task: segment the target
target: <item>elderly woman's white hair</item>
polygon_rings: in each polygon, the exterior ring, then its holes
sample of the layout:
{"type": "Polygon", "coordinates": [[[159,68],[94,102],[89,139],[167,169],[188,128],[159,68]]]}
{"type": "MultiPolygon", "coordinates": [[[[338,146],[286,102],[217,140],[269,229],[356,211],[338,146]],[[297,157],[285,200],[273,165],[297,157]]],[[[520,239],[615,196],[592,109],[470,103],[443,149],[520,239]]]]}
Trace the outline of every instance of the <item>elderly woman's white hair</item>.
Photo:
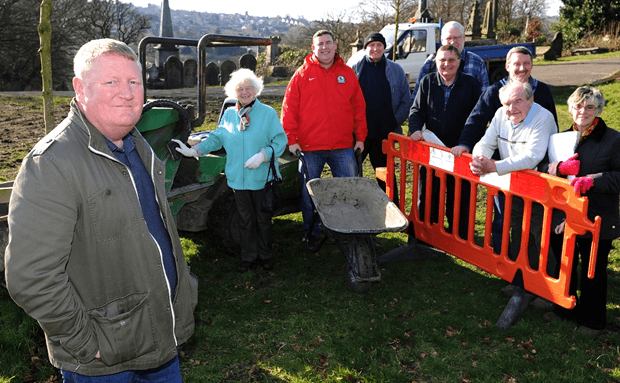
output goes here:
{"type": "Polygon", "coordinates": [[[596,88],[591,86],[582,86],[576,89],[567,100],[568,109],[570,113],[573,106],[581,103],[585,104],[589,101],[593,103],[596,108],[596,116],[600,115],[603,111],[605,104],[605,99],[602,93],[596,88]]]}
{"type": "Polygon", "coordinates": [[[260,78],[258,78],[252,70],[245,68],[241,68],[231,74],[231,77],[225,86],[225,92],[228,97],[236,98],[236,89],[239,84],[247,80],[256,91],[256,98],[260,95],[264,87],[263,82],[260,78]]]}

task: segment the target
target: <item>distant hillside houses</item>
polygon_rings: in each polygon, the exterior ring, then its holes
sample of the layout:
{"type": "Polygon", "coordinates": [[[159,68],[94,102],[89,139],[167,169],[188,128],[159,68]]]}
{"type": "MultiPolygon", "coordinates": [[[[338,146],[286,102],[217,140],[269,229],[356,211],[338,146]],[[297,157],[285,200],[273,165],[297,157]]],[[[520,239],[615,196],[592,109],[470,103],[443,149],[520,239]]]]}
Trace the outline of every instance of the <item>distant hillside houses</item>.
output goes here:
{"type": "MultiPolygon", "coordinates": [[[[310,22],[302,18],[296,19],[287,15],[283,17],[277,14],[272,17],[252,16],[248,14],[230,14],[189,11],[172,9],[171,13],[174,37],[181,38],[197,39],[204,35],[209,33],[243,35],[248,36],[265,36],[283,35],[291,28],[310,25],[310,22]]],[[[151,29],[146,35],[159,36],[161,6],[150,3],[148,7],[136,7],[137,11],[151,17],[151,29]]]]}

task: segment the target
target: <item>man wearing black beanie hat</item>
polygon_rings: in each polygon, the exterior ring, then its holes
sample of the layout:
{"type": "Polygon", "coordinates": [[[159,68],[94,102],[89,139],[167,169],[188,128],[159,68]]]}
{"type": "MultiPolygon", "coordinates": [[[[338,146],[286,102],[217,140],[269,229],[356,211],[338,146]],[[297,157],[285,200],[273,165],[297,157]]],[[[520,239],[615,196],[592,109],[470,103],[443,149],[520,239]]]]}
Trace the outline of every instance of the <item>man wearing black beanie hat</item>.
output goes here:
{"type": "Polygon", "coordinates": [[[369,43],[377,41],[382,43],[385,50],[386,44],[387,46],[386,41],[383,35],[379,32],[371,32],[365,39],[363,48],[366,49],[366,48],[369,43]]]}
{"type": "MultiPolygon", "coordinates": [[[[366,54],[358,61],[351,65],[359,80],[366,103],[366,115],[368,130],[368,134],[364,144],[364,150],[362,154],[362,160],[369,156],[373,169],[387,166],[387,155],[382,152],[382,141],[392,132],[402,134],[401,124],[407,119],[412,101],[408,81],[404,71],[401,66],[387,59],[384,55],[384,51],[387,44],[384,36],[378,32],[371,32],[364,41],[364,47],[366,54]]],[[[394,195],[393,200],[398,206],[399,200],[397,186],[393,181],[394,195]]],[[[385,182],[377,179],[379,185],[385,192],[386,188],[385,182]]]]}

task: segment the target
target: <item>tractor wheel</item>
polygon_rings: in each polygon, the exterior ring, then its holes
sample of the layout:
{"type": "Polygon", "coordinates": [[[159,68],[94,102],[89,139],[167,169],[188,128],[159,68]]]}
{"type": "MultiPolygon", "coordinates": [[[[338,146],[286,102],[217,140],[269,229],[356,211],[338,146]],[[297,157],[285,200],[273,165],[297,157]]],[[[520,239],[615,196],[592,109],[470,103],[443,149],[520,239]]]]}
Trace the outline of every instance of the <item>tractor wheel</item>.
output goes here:
{"type": "Polygon", "coordinates": [[[489,76],[490,85],[491,84],[493,84],[501,80],[507,76],[508,76],[508,74],[506,70],[503,66],[496,66],[491,72],[489,76]]]}

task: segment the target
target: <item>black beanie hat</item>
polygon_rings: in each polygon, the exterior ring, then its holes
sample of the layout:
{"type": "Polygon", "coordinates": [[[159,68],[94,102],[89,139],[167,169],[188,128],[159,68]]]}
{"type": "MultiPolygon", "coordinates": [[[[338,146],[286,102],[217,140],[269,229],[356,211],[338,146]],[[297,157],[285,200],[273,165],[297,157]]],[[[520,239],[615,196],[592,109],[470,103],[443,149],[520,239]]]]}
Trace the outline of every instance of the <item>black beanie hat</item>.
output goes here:
{"type": "Polygon", "coordinates": [[[386,41],[384,37],[381,33],[377,32],[371,32],[366,38],[364,41],[364,44],[363,48],[365,49],[368,44],[372,42],[377,41],[381,42],[385,48],[387,44],[386,45],[386,41]]]}

